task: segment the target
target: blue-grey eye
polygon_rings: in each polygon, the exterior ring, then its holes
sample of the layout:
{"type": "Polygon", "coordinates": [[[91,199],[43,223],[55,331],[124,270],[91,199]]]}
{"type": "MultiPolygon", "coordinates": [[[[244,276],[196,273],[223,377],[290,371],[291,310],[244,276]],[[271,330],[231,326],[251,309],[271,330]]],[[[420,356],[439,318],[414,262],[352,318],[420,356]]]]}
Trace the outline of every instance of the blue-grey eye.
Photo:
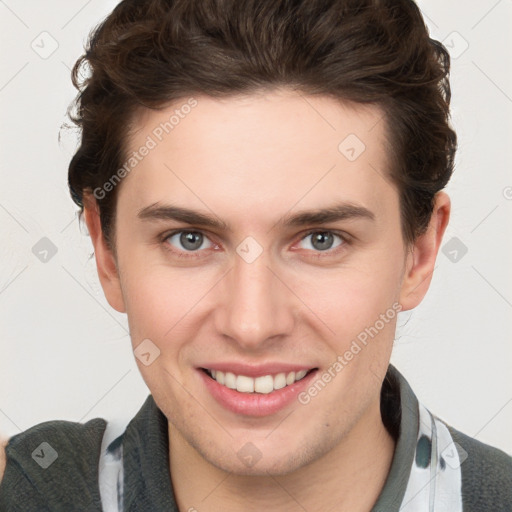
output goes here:
{"type": "Polygon", "coordinates": [[[202,247],[203,243],[208,240],[202,233],[195,231],[181,231],[170,235],[167,239],[170,243],[179,249],[184,249],[187,251],[196,251],[200,249],[204,249],[209,247],[202,247]],[[179,246],[172,244],[172,240],[177,238],[178,237],[179,246]]]}
{"type": "Polygon", "coordinates": [[[304,247],[307,249],[311,249],[319,251],[326,251],[332,249],[341,245],[344,241],[340,236],[328,231],[319,231],[315,232],[312,232],[305,236],[302,241],[311,239],[310,247],[304,247]],[[335,237],[341,241],[338,245],[333,247],[333,241],[335,237]]]}

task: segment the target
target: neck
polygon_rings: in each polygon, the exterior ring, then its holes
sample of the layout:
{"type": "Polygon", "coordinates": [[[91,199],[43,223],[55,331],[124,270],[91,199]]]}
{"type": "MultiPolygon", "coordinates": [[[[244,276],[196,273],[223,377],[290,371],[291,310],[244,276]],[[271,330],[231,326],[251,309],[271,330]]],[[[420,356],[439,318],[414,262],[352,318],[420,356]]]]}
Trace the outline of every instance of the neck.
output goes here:
{"type": "Polygon", "coordinates": [[[190,446],[177,430],[169,423],[170,470],[174,492],[180,512],[185,512],[197,510],[202,512],[211,511],[235,512],[241,510],[253,511],[282,512],[305,510],[312,512],[331,510],[357,512],[369,511],[377,499],[385,483],[393,458],[395,443],[382,422],[378,400],[339,443],[324,456],[292,473],[276,476],[245,476],[226,472],[212,465],[190,446]]]}

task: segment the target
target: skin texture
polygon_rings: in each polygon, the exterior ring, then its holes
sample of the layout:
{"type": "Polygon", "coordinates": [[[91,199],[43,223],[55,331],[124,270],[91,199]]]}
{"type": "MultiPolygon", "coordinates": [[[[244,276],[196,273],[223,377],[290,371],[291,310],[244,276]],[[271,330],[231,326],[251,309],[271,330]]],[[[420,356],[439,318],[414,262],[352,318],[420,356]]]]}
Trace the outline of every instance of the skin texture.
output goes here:
{"type": "MultiPolygon", "coordinates": [[[[215,401],[204,386],[197,368],[219,361],[298,363],[326,371],[360,333],[396,304],[406,311],[418,305],[427,291],[450,210],[449,196],[440,191],[428,231],[407,248],[401,232],[398,192],[386,176],[385,124],[379,107],[344,104],[331,98],[304,96],[287,89],[222,99],[196,96],[197,106],[123,179],[118,195],[115,256],[106,246],[93,197],[86,202],[85,219],[93,242],[100,281],[111,307],[128,315],[133,348],[149,337],[161,353],[150,365],[137,364],[157,404],[169,420],[170,452],[172,482],[180,510],[301,510],[369,510],[383,487],[393,457],[394,442],[382,423],[379,407],[380,388],[390,359],[396,324],[395,316],[307,406],[296,401],[277,413],[256,419],[228,411],[215,401]],[[368,208],[375,219],[354,218],[322,224],[283,228],[276,222],[299,211],[326,207],[339,202],[368,208]],[[229,224],[231,231],[206,228],[172,220],[144,221],[137,218],[139,210],[155,203],[169,203],[207,213],[229,224]],[[355,134],[367,147],[357,159],[351,162],[337,148],[349,134],[355,134]],[[199,231],[205,236],[199,249],[186,249],[178,236],[165,238],[173,229],[199,231]],[[235,250],[250,235],[263,250],[253,263],[247,263],[235,250]],[[248,442],[254,443],[262,458],[252,467],[245,466],[236,453],[248,442]],[[333,233],[332,248],[323,251],[315,247],[309,230],[333,233]]],[[[183,100],[160,112],[147,111],[138,117],[129,145],[131,152],[142,146],[157,125],[166,120],[183,100]]]]}

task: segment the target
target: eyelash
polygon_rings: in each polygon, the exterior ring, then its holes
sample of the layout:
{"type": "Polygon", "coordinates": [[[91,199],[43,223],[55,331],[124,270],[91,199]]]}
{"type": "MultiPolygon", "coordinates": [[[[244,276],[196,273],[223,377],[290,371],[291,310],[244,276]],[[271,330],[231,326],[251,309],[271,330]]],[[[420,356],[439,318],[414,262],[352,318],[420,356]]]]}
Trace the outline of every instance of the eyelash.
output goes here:
{"type": "MultiPolygon", "coordinates": [[[[329,233],[339,237],[341,239],[342,243],[334,249],[330,249],[326,251],[313,251],[316,253],[310,257],[321,259],[319,258],[331,257],[336,255],[345,249],[347,245],[350,245],[351,240],[349,236],[345,233],[334,230],[322,229],[317,228],[308,231],[302,235],[299,241],[303,240],[309,236],[316,233],[329,233]]],[[[199,233],[209,239],[207,235],[203,231],[194,229],[179,229],[166,233],[160,237],[160,241],[164,246],[165,250],[170,252],[174,256],[184,259],[197,258],[196,254],[200,251],[179,251],[171,248],[170,244],[166,241],[173,236],[180,233],[199,233]]]]}

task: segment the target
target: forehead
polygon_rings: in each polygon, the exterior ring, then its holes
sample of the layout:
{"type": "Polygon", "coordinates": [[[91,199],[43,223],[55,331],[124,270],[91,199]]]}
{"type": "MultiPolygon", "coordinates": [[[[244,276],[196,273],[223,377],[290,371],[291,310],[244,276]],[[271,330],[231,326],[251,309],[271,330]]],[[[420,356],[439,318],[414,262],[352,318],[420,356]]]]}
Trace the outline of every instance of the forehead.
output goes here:
{"type": "Polygon", "coordinates": [[[118,200],[134,210],[169,199],[205,210],[207,206],[220,210],[229,206],[231,213],[257,212],[263,216],[268,211],[300,203],[304,206],[318,206],[331,198],[375,207],[382,202],[383,194],[394,194],[387,179],[387,157],[384,115],[378,106],[346,103],[324,96],[312,96],[282,90],[220,99],[204,96],[182,99],[160,111],[143,111],[137,117],[128,144],[127,158],[135,152],[137,160],[125,179],[118,200]]]}

